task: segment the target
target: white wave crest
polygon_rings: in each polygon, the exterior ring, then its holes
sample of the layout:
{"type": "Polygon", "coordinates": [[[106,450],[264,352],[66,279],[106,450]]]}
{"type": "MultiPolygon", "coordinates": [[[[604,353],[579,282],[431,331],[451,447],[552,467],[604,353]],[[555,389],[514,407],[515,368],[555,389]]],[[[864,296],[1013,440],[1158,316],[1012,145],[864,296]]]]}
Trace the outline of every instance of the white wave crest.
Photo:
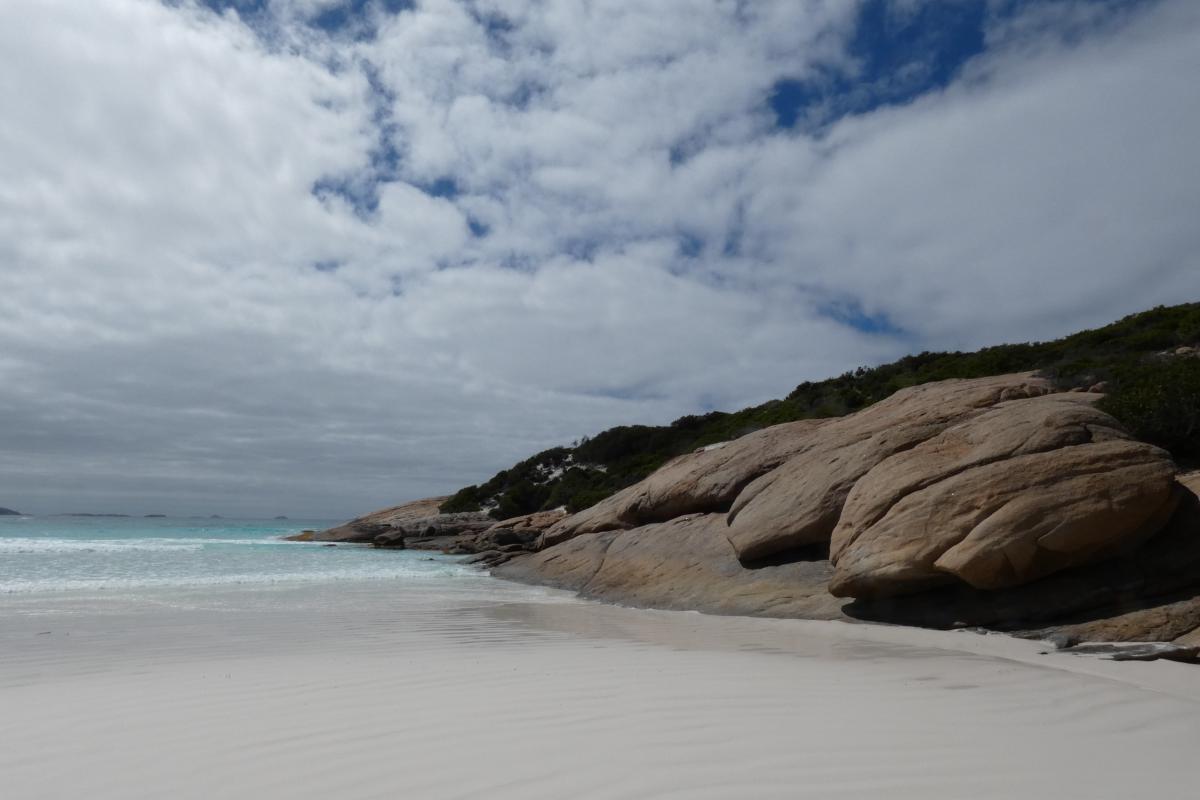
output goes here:
{"type": "Polygon", "coordinates": [[[175,539],[103,540],[16,538],[0,538],[0,554],[46,554],[79,552],[118,553],[136,551],[160,551],[181,552],[202,550],[204,543],[175,539]]]}
{"type": "Polygon", "coordinates": [[[149,577],[121,578],[113,577],[77,579],[49,578],[0,582],[0,594],[20,594],[57,592],[124,591],[145,589],[310,583],[380,580],[440,579],[457,577],[478,576],[479,572],[463,564],[455,562],[441,562],[434,566],[394,566],[385,568],[380,565],[365,568],[283,573],[250,573],[198,576],[194,575],[166,577],[149,577]]]}

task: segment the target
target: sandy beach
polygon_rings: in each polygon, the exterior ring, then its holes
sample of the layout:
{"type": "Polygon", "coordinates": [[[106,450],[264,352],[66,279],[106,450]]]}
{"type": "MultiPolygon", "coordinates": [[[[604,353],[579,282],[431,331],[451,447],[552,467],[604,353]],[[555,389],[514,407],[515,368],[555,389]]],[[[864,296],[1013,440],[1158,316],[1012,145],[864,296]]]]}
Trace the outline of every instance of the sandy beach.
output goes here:
{"type": "Polygon", "coordinates": [[[386,582],[256,591],[146,593],[139,598],[6,600],[0,619],[0,777],[6,798],[385,798],[856,798],[883,793],[892,798],[1103,798],[1192,796],[1196,742],[1200,740],[1200,679],[1194,667],[1168,663],[1112,663],[1042,652],[1043,646],[1004,637],[832,623],[736,618],[618,608],[482,577],[434,588],[386,582]]]}

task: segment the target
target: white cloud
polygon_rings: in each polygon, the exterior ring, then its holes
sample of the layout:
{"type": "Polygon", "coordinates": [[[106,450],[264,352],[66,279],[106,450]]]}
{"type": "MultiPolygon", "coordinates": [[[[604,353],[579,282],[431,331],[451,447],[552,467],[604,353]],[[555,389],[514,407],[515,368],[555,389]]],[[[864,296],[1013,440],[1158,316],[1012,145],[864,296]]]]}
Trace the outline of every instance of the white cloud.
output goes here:
{"type": "Polygon", "coordinates": [[[786,393],[795,383],[917,349],[1056,335],[1153,304],[1194,299],[1200,287],[1197,232],[1198,14],[1188,2],[1162,3],[1126,16],[1073,3],[992,24],[989,50],[943,91],[836,123],[823,137],[776,130],[767,99],[776,81],[854,65],[847,46],[856,10],[852,2],[660,3],[427,0],[396,16],[371,3],[373,36],[330,36],[305,24],[334,0],[274,0],[271,29],[250,29],[239,15],[147,0],[10,0],[0,8],[0,374],[0,503],[21,508],[343,515],[476,481],[534,451],[620,422],[659,421],[713,406],[731,408],[786,393]],[[905,335],[868,335],[828,318],[827,306],[840,303],[894,320],[905,335]]]}

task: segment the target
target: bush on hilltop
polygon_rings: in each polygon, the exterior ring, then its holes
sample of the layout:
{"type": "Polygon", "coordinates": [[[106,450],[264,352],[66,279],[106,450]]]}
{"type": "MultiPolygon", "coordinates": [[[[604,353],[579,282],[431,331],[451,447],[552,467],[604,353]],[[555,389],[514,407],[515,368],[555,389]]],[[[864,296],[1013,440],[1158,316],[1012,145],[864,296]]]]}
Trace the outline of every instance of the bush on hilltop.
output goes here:
{"type": "Polygon", "coordinates": [[[735,412],[684,416],[665,426],[617,426],[573,446],[548,449],[501,472],[482,485],[463,488],[442,505],[443,512],[487,510],[498,519],[564,506],[573,514],[646,477],[669,459],[703,446],[735,438],[768,426],[800,419],[838,416],[860,410],[906,387],[934,381],[1038,370],[1066,389],[1108,382],[1110,393],[1101,407],[1122,421],[1134,435],[1168,449],[1180,459],[1200,457],[1200,356],[1175,354],[1176,349],[1200,344],[1200,303],[1150,309],[1098,329],[1083,331],[1054,341],[1001,345],[970,352],[925,352],[872,368],[861,367],[830,379],[800,383],[787,397],[735,412]]]}

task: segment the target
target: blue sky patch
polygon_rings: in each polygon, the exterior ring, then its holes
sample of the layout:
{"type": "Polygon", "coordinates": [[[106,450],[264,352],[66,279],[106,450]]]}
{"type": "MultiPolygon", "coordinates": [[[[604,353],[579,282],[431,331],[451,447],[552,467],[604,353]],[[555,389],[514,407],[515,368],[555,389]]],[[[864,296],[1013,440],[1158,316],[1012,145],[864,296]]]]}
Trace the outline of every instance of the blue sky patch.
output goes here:
{"type": "Polygon", "coordinates": [[[820,315],[862,332],[874,335],[887,336],[903,336],[906,332],[891,320],[885,312],[868,313],[857,299],[847,299],[821,304],[817,310],[820,315]]]}
{"type": "Polygon", "coordinates": [[[459,196],[461,192],[457,180],[452,176],[443,176],[431,183],[418,187],[431,196],[449,199],[453,199],[459,196]]]}
{"type": "Polygon", "coordinates": [[[923,3],[913,8],[885,0],[868,0],[862,6],[848,50],[857,68],[857,74],[827,70],[814,79],[782,79],[775,84],[768,100],[780,128],[818,128],[846,115],[866,112],[882,106],[901,104],[951,83],[966,62],[984,50],[984,28],[988,11],[988,0],[969,0],[923,3]]]}
{"type": "Polygon", "coordinates": [[[678,253],[685,258],[697,258],[702,254],[705,244],[704,238],[688,233],[680,234],[679,240],[678,253]]]}
{"type": "Polygon", "coordinates": [[[348,34],[357,39],[369,39],[374,37],[374,29],[370,24],[372,9],[379,9],[389,14],[396,14],[414,7],[414,0],[349,0],[323,10],[309,20],[310,25],[331,34],[348,34]]]}

